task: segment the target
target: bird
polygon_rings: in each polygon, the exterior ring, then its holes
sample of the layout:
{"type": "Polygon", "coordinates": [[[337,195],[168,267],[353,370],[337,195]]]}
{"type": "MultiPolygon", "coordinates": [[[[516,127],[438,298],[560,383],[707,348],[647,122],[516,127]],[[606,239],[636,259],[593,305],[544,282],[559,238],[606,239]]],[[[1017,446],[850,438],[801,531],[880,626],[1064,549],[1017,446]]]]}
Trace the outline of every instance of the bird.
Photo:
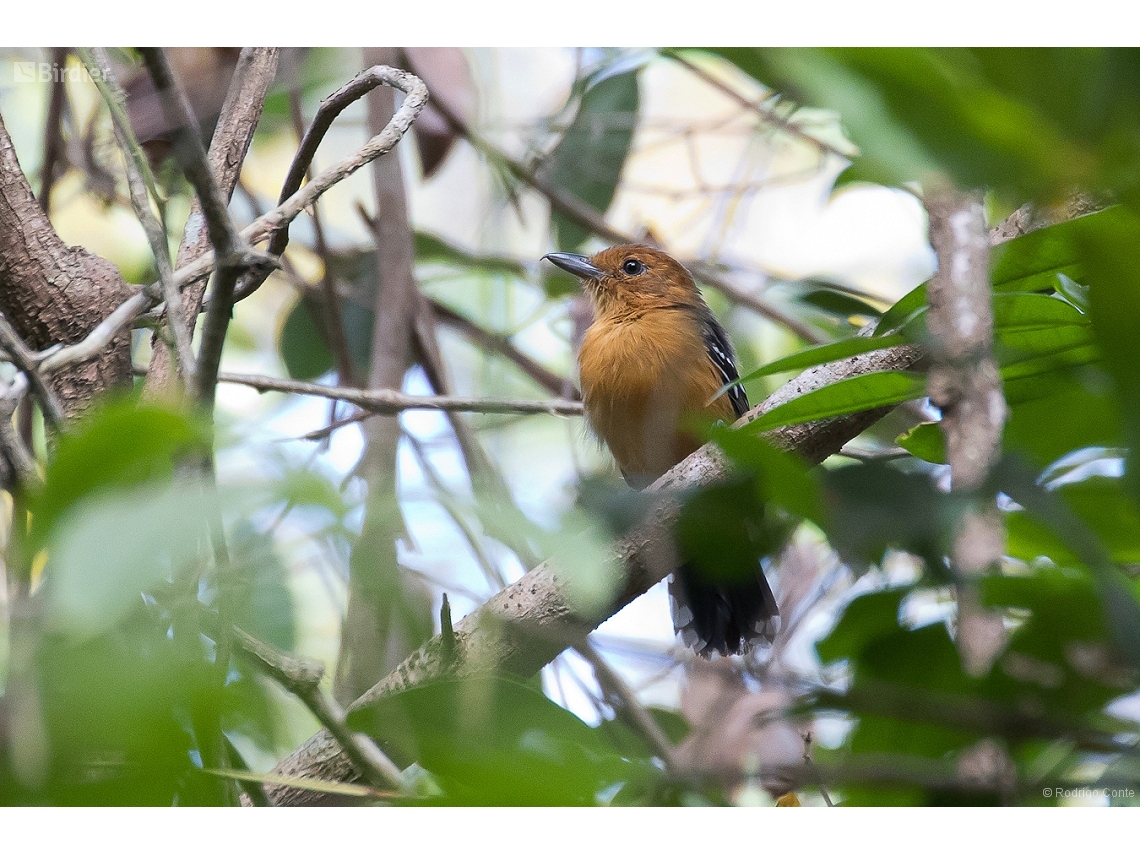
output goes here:
{"type": "MultiPolygon", "coordinates": [[[[637,491],[645,488],[703,444],[692,428],[696,421],[731,423],[749,410],[747,395],[739,380],[732,343],[701,295],[690,273],[680,262],[655,247],[624,243],[587,256],[564,252],[549,253],[543,258],[581,279],[595,318],[585,334],[578,354],[579,378],[588,426],[610,450],[626,483],[637,491]]],[[[675,570],[669,588],[674,627],[684,642],[704,658],[745,652],[756,641],[771,643],[780,625],[776,600],[758,562],[754,576],[729,581],[704,579],[690,561],[675,570]]]]}

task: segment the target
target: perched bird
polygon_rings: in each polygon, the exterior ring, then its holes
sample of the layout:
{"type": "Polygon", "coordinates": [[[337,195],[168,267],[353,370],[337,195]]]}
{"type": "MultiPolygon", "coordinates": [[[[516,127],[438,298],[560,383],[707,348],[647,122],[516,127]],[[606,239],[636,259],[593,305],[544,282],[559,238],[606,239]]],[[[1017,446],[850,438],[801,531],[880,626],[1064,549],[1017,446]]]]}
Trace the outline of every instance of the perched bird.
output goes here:
{"type": "MultiPolygon", "coordinates": [[[[739,379],[733,350],[726,333],[704,301],[687,269],[664,252],[643,245],[618,245],[589,257],[568,253],[551,253],[543,257],[582,279],[594,309],[594,321],[585,334],[579,353],[580,380],[588,425],[610,449],[628,485],[640,491],[699,447],[702,441],[689,430],[696,420],[733,422],[749,409],[746,393],[739,384],[718,395],[723,386],[739,379]]],[[[737,581],[715,583],[702,579],[691,564],[677,570],[670,584],[674,625],[684,641],[703,656],[741,652],[755,638],[773,639],[778,624],[776,601],[758,564],[754,576],[737,581]]]]}

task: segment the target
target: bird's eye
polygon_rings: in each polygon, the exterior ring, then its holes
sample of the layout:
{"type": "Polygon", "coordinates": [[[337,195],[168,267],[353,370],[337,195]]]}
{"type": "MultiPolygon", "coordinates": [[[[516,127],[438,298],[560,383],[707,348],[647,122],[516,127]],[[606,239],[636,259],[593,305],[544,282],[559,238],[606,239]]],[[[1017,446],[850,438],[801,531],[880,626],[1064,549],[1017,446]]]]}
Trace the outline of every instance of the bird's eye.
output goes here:
{"type": "Polygon", "coordinates": [[[622,270],[628,275],[636,275],[645,271],[645,267],[638,259],[627,259],[622,266],[622,270]]]}

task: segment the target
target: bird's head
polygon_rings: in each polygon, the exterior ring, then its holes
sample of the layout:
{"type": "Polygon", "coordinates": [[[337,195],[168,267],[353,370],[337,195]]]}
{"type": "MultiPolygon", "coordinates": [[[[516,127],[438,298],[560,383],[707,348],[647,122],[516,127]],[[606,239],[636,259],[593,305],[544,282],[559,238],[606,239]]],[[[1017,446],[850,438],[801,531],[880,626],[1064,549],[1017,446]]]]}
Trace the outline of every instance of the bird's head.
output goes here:
{"type": "Polygon", "coordinates": [[[669,305],[700,305],[702,301],[691,275],[679,262],[658,249],[638,244],[626,244],[608,248],[588,257],[570,253],[555,252],[543,256],[555,265],[581,278],[598,316],[641,310],[669,305]]]}

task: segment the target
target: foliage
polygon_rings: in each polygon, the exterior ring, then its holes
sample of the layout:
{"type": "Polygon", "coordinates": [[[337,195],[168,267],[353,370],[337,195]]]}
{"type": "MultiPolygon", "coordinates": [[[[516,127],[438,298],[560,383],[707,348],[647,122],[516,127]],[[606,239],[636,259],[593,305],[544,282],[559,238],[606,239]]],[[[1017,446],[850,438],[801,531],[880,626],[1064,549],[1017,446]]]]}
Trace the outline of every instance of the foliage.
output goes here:
{"type": "MultiPolygon", "coordinates": [[[[1140,689],[1140,330],[1140,276],[1134,255],[1140,243],[1140,54],[1117,50],[731,49],[702,53],[801,104],[834,110],[860,151],[839,182],[986,188],[997,212],[1031,201],[1046,210],[1079,192],[1092,195],[1097,211],[1017,236],[991,254],[996,353],[1009,409],[1000,463],[985,489],[999,496],[1007,559],[978,586],[981,601],[1003,617],[1009,637],[986,673],[966,673],[958,650],[948,549],[970,500],[939,488],[946,449],[933,418],[896,436],[870,430],[864,443],[901,449],[891,460],[834,460],[812,471],[759,436],[773,429],[923,399],[924,371],[877,371],[835,383],[776,406],[741,430],[709,429],[734,466],[730,480],[684,495],[677,537],[681,555],[715,575],[772,566],[797,531],[825,539],[858,581],[816,649],[823,676],[795,683],[797,717],[844,721],[847,735],[813,757],[843,804],[1054,804],[1060,790],[1085,786],[1112,789],[1114,802],[1135,802],[1140,779],[1135,753],[1140,727],[1127,710],[1140,689]],[[1008,762],[987,778],[966,774],[980,752],[994,748],[1008,762]],[[910,573],[886,572],[905,553],[910,573]]],[[[244,756],[285,754],[281,702],[234,645],[233,626],[289,652],[300,635],[278,528],[286,517],[303,519],[310,535],[339,556],[356,547],[361,509],[342,483],[294,460],[266,459],[262,476],[219,485],[186,474],[203,455],[227,453],[224,423],[215,449],[209,428],[183,410],[130,399],[106,401],[46,446],[42,485],[16,501],[6,565],[13,579],[25,572],[33,592],[10,617],[1,712],[10,724],[0,750],[0,801],[7,804],[228,804],[237,798],[231,779],[211,772],[247,766],[244,756]]],[[[727,804],[736,798],[732,782],[680,776],[615,701],[590,725],[543,693],[539,682],[496,675],[417,686],[351,712],[349,725],[371,736],[403,770],[407,792],[370,798],[412,804],[481,805],[727,804]]],[[[471,491],[431,485],[477,551],[559,557],[574,573],[579,610],[605,612],[617,585],[602,536],[625,532],[639,521],[648,502],[601,478],[579,484],[579,502],[543,527],[473,475],[471,491]]],[[[602,213],[613,203],[639,124],[641,69],[607,61],[583,71],[563,112],[573,115],[537,169],[544,180],[602,213]]],[[[425,291],[504,342],[516,331],[471,295],[488,282],[528,306],[531,319],[564,305],[565,284],[506,254],[470,251],[429,233],[415,233],[414,248],[425,291]]],[[[788,311],[836,337],[742,372],[746,384],[885,348],[927,344],[925,284],[882,312],[873,335],[852,335],[854,321],[880,312],[822,282],[805,281],[788,311]]],[[[379,274],[370,245],[326,252],[323,271],[340,286],[339,323],[355,375],[368,376],[379,274]]],[[[292,301],[276,334],[276,355],[294,379],[324,378],[337,366],[331,310],[313,287],[292,301]]],[[[551,247],[579,251],[591,237],[583,225],[555,212],[544,237],[551,247]]],[[[684,741],[690,727],[675,710],[648,709],[672,743],[684,741]]],[[[283,130],[287,111],[280,93],[272,97],[266,134],[283,130]]],[[[410,551],[393,549],[395,570],[412,579],[410,551]]],[[[512,368],[497,379],[534,391],[512,368]]],[[[487,584],[493,591],[500,565],[486,559],[487,584]]],[[[402,513],[394,498],[385,509],[399,530],[402,513]]],[[[238,453],[254,455],[248,437],[237,437],[238,453]]],[[[506,420],[475,421],[488,434],[506,420]]]]}

